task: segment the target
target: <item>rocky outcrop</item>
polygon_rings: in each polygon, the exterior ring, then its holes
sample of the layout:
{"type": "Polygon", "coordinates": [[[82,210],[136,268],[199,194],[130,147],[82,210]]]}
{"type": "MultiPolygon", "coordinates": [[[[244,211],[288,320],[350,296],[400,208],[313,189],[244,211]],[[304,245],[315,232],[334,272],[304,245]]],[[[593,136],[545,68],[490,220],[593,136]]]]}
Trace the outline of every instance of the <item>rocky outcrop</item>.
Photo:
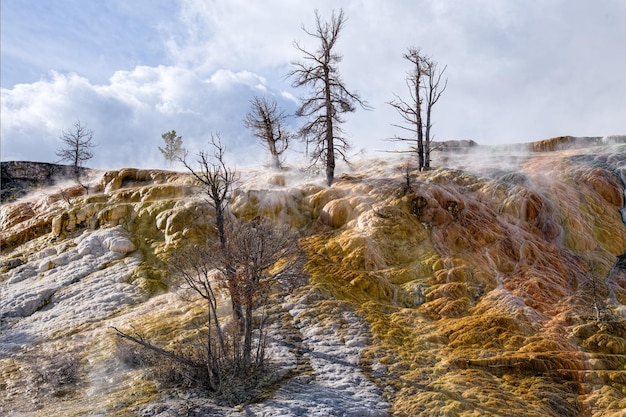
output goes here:
{"type": "Polygon", "coordinates": [[[561,150],[583,148],[587,147],[609,145],[626,143],[626,136],[614,135],[615,136],[599,137],[585,137],[563,136],[532,142],[526,145],[531,152],[552,152],[561,150]]]}
{"type": "MultiPolygon", "coordinates": [[[[1,176],[1,199],[2,203],[9,202],[23,196],[37,188],[48,187],[58,182],[68,181],[75,177],[73,166],[36,162],[14,161],[0,162],[1,176]]],[[[89,172],[87,168],[80,168],[80,174],[81,176],[89,172]]]]}

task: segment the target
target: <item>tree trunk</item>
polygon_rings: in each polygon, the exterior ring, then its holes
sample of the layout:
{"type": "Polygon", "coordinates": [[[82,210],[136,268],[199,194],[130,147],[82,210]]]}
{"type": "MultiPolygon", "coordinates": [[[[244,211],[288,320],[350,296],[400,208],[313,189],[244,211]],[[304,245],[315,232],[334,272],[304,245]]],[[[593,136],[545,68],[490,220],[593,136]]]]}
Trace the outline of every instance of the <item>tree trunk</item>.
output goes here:
{"type": "Polygon", "coordinates": [[[250,304],[246,306],[245,311],[245,326],[244,335],[243,358],[243,363],[244,369],[249,369],[251,364],[252,341],[253,319],[253,315],[252,308],[250,300],[250,304]]]}
{"type": "MultiPolygon", "coordinates": [[[[335,160],[335,155],[333,129],[333,115],[334,111],[331,94],[330,69],[327,65],[324,68],[324,72],[326,111],[326,135],[325,139],[326,145],[326,172],[327,184],[330,188],[334,180],[335,160]]],[[[330,61],[329,51],[326,51],[327,55],[327,62],[330,61]]]]}
{"type": "Polygon", "coordinates": [[[430,141],[431,119],[431,112],[432,106],[429,101],[427,106],[426,117],[425,135],[424,142],[424,168],[429,171],[430,168],[430,141]]]}
{"type": "MultiPolygon", "coordinates": [[[[278,169],[282,166],[280,166],[279,154],[276,145],[276,139],[274,136],[273,130],[270,129],[270,126],[267,126],[266,129],[266,134],[265,132],[267,138],[266,142],[268,146],[271,155],[274,168],[278,169]]],[[[270,124],[267,122],[266,120],[266,124],[270,124]]]]}
{"type": "Polygon", "coordinates": [[[331,186],[334,181],[334,177],[335,161],[333,137],[331,132],[331,134],[327,136],[326,140],[328,149],[326,168],[326,172],[327,186],[331,186]]]}
{"type": "Polygon", "coordinates": [[[281,165],[279,156],[277,154],[273,154],[272,156],[272,160],[274,168],[277,169],[281,169],[281,165]]]}
{"type": "Polygon", "coordinates": [[[422,171],[424,167],[424,149],[423,140],[420,133],[418,133],[418,161],[419,171],[422,171]]]}
{"type": "Polygon", "coordinates": [[[416,111],[416,124],[417,140],[418,162],[418,170],[421,171],[424,166],[424,149],[423,126],[422,118],[421,114],[422,104],[422,100],[420,94],[421,76],[422,72],[420,60],[417,60],[415,64],[416,66],[416,73],[414,86],[415,90],[414,93],[415,97],[416,111]]]}

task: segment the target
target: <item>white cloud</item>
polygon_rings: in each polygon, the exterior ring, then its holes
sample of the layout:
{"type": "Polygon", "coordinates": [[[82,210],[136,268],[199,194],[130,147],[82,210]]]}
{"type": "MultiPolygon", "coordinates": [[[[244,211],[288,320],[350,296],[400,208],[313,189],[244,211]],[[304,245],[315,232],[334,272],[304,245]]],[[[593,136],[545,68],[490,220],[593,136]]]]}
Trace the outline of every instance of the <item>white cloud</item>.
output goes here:
{"type": "MultiPolygon", "coordinates": [[[[169,66],[147,67],[143,66],[131,71],[117,71],[106,85],[93,85],[86,79],[75,74],[67,75],[52,73],[49,79],[30,84],[17,85],[12,89],[2,89],[2,121],[1,130],[3,159],[24,159],[46,161],[54,161],[58,143],[56,139],[63,129],[70,128],[74,120],[79,119],[95,132],[94,139],[98,144],[94,159],[87,164],[94,167],[149,166],[162,166],[163,162],[158,150],[161,133],[173,129],[181,134],[187,148],[194,153],[205,146],[211,133],[221,132],[228,148],[234,151],[249,144],[249,138],[240,126],[251,97],[263,82],[263,78],[251,72],[218,71],[206,81],[199,78],[190,70],[169,66]]],[[[241,163],[249,162],[259,156],[255,150],[246,157],[245,152],[236,153],[241,163]]]]}
{"type": "MultiPolygon", "coordinates": [[[[290,113],[306,90],[294,90],[286,76],[293,61],[302,58],[291,43],[297,39],[309,50],[318,46],[300,27],[314,28],[314,8],[325,18],[338,4],[330,0],[307,2],[276,0],[255,3],[245,0],[180,0],[178,14],[163,3],[140,2],[131,10],[121,1],[113,0],[103,17],[95,20],[93,32],[86,33],[84,41],[55,34],[50,28],[72,18],[72,9],[60,5],[44,28],[7,22],[5,15],[14,17],[16,22],[45,21],[45,16],[7,14],[3,3],[2,69],[34,67],[47,68],[39,81],[32,82],[30,73],[22,83],[2,87],[2,159],[54,160],[57,135],[79,118],[93,129],[99,145],[92,166],[160,165],[160,133],[176,128],[192,151],[204,145],[211,132],[219,132],[240,157],[255,158],[259,151],[241,124],[253,94],[273,94],[290,113]],[[146,32],[120,36],[96,49],[93,42],[107,33],[123,33],[136,20],[146,32]],[[46,50],[63,51],[62,57],[88,57],[61,62],[42,52],[46,50]],[[20,52],[6,40],[20,38],[20,52]],[[104,58],[100,71],[94,50],[104,58]],[[149,52],[145,57],[138,55],[143,49],[149,52]],[[118,27],[115,12],[122,16],[118,27]]],[[[397,133],[391,125],[401,121],[387,103],[395,94],[406,94],[405,74],[410,68],[402,57],[408,46],[417,46],[447,68],[448,87],[434,112],[436,139],[472,139],[485,143],[529,141],[562,134],[587,135],[623,134],[626,129],[625,83],[626,61],[619,40],[626,39],[626,27],[619,17],[626,15],[626,3],[615,0],[594,4],[579,0],[554,0],[522,2],[511,0],[448,1],[430,0],[382,2],[371,0],[353,0],[341,3],[348,18],[336,48],[345,57],[338,68],[348,88],[357,91],[375,109],[347,115],[344,128],[356,150],[376,150],[393,146],[381,140],[397,133]]],[[[87,32],[89,16],[100,16],[96,5],[76,16],[87,32]]]]}
{"type": "Polygon", "coordinates": [[[299,102],[297,98],[291,93],[287,91],[282,91],[280,94],[280,96],[288,100],[289,100],[295,104],[298,104],[299,102]]]}
{"type": "MultiPolygon", "coordinates": [[[[243,0],[213,1],[182,0],[179,18],[181,23],[180,29],[172,33],[167,45],[173,60],[181,65],[201,73],[210,73],[219,68],[227,68],[237,71],[248,69],[252,66],[261,69],[273,68],[284,65],[297,56],[291,45],[294,36],[298,34],[303,20],[312,16],[313,6],[307,3],[284,0],[271,0],[260,2],[243,0]]],[[[329,0],[317,3],[333,4],[329,0]]]]}
{"type": "Polygon", "coordinates": [[[235,72],[228,70],[221,69],[213,73],[209,79],[209,82],[214,85],[219,89],[223,90],[233,85],[239,84],[246,85],[253,88],[261,90],[266,90],[265,84],[267,79],[249,71],[243,71],[235,72]]]}
{"type": "Polygon", "coordinates": [[[155,111],[164,115],[172,115],[185,113],[198,114],[198,105],[209,86],[189,70],[170,66],[146,67],[136,67],[133,71],[118,71],[111,77],[109,85],[97,88],[101,91],[132,107],[135,112],[145,112],[155,111]]]}

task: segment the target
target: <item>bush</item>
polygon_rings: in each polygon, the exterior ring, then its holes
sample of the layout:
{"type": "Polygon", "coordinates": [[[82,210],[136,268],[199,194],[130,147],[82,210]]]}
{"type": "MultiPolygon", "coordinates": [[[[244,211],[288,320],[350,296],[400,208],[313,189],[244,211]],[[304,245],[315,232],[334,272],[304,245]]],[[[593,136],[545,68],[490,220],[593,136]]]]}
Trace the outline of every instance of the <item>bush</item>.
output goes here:
{"type": "Polygon", "coordinates": [[[148,347],[127,340],[119,336],[116,348],[115,357],[118,362],[132,369],[146,368],[145,377],[153,380],[163,388],[202,389],[207,395],[211,393],[219,404],[229,406],[252,402],[256,398],[262,396],[265,388],[274,384],[278,379],[277,373],[269,372],[269,366],[259,367],[245,371],[235,372],[236,368],[233,363],[224,366],[222,374],[218,376],[220,381],[220,389],[216,392],[211,390],[208,361],[206,346],[199,344],[186,343],[175,347],[173,351],[166,352],[173,357],[158,353],[155,349],[161,350],[143,341],[148,347]]]}
{"type": "Polygon", "coordinates": [[[156,360],[155,355],[146,349],[142,349],[139,345],[134,344],[120,338],[116,339],[116,346],[115,357],[118,362],[132,369],[142,368],[153,365],[156,360]]]}
{"type": "Polygon", "coordinates": [[[208,379],[205,355],[203,355],[203,346],[188,344],[175,348],[173,352],[166,351],[142,341],[145,345],[137,344],[120,337],[117,341],[115,356],[118,362],[132,369],[150,368],[146,376],[164,387],[208,388],[208,379]]]}
{"type": "Polygon", "coordinates": [[[68,353],[66,354],[60,354],[53,357],[40,357],[30,368],[32,372],[32,378],[31,383],[35,386],[39,394],[45,396],[51,395],[57,397],[65,396],[72,392],[72,388],[79,382],[79,360],[75,353],[68,353]]]}

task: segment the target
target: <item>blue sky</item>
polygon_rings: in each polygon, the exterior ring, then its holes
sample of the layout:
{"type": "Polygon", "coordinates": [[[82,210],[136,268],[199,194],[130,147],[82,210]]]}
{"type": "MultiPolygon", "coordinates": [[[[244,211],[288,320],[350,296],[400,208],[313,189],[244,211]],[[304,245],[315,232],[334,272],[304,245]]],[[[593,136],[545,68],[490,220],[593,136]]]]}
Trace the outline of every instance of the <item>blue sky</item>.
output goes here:
{"type": "MultiPolygon", "coordinates": [[[[175,128],[191,153],[204,148],[211,133],[219,132],[233,161],[240,165],[264,163],[267,159],[255,139],[241,124],[254,94],[274,97],[285,110],[293,113],[298,98],[307,92],[293,89],[286,77],[293,61],[301,58],[293,44],[294,39],[313,50],[316,46],[300,27],[313,28],[315,8],[325,17],[335,8],[343,7],[348,19],[336,49],[345,56],[339,68],[345,82],[374,108],[347,115],[344,128],[356,154],[396,148],[399,144],[383,140],[399,133],[392,125],[401,121],[387,103],[395,94],[406,96],[405,73],[410,68],[401,56],[409,46],[417,46],[447,68],[448,88],[435,109],[435,140],[472,139],[483,144],[526,142],[560,135],[599,136],[626,133],[626,46],[626,2],[618,0],[589,1],[579,0],[399,0],[383,2],[375,0],[315,1],[277,0],[2,0],[1,4],[1,96],[0,129],[2,160],[30,160],[55,162],[59,134],[78,119],[95,132],[95,157],[86,165],[102,168],[166,166],[157,148],[162,144],[160,134],[175,128]]],[[[292,118],[290,122],[295,128],[302,122],[292,118]]]]}

